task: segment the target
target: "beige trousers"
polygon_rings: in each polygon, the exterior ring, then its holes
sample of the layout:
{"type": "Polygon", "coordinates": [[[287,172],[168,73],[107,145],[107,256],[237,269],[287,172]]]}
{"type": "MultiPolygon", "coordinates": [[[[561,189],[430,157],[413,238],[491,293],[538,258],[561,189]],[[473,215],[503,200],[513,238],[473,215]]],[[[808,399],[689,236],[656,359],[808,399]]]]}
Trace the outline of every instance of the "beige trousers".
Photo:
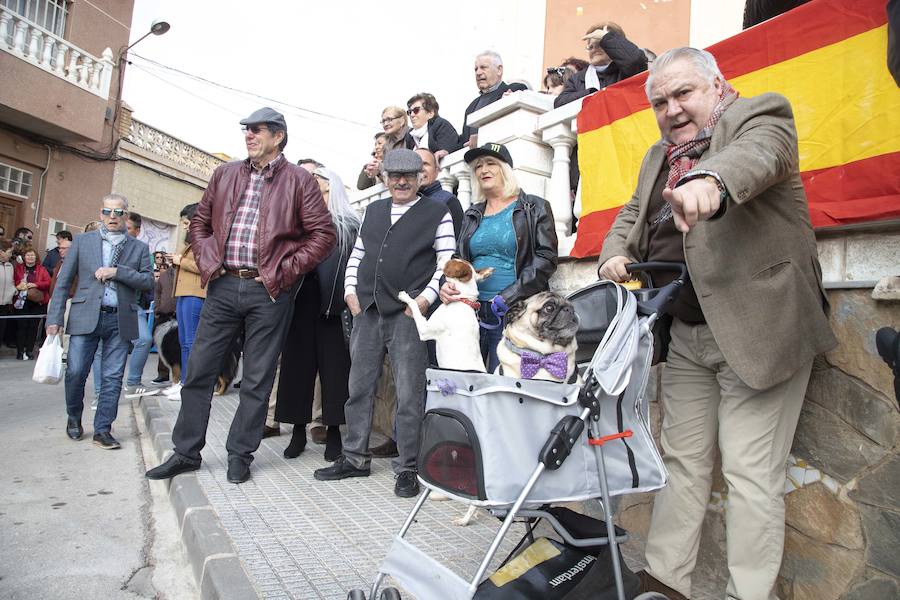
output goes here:
{"type": "MultiPolygon", "coordinates": [[[[275,381],[269,398],[266,422],[266,426],[273,428],[281,426],[275,419],[275,414],[277,402],[278,383],[280,376],[280,357],[276,370],[275,381]]],[[[317,376],[315,383],[313,405],[312,409],[313,413],[312,416],[313,420],[309,427],[321,426],[322,411],[321,394],[321,388],[319,379],[317,376]]]]}
{"type": "Polygon", "coordinates": [[[701,529],[710,496],[716,442],[721,454],[723,474],[728,487],[725,522],[727,558],[729,573],[726,596],[730,600],[776,600],[774,588],[782,559],[784,540],[784,489],[786,465],[813,362],[799,369],[789,380],[762,391],[747,387],[728,366],[707,325],[690,326],[675,318],[668,358],[661,378],[663,419],[661,443],[669,476],[668,484],[656,497],[645,554],[650,574],[690,598],[691,578],[697,559],[701,529]]]}

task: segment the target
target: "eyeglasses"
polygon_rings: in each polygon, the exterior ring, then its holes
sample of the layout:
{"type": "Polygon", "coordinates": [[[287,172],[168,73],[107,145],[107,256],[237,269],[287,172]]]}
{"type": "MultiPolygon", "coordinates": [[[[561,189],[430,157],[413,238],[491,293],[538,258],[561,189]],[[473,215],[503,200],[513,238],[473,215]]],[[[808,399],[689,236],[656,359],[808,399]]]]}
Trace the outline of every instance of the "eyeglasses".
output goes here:
{"type": "Polygon", "coordinates": [[[416,179],[419,174],[415,172],[410,173],[388,173],[388,178],[393,181],[398,181],[401,179],[408,179],[406,180],[416,179]]]}
{"type": "Polygon", "coordinates": [[[404,116],[401,115],[397,116],[384,118],[380,121],[382,125],[386,125],[388,124],[394,120],[404,118],[402,117],[404,116]]]}
{"type": "Polygon", "coordinates": [[[123,216],[126,212],[126,210],[121,208],[117,208],[113,209],[109,208],[102,208],[100,213],[104,216],[108,216],[113,215],[117,217],[123,216]]]}
{"type": "Polygon", "coordinates": [[[254,134],[258,134],[262,131],[269,131],[268,127],[265,125],[255,124],[250,125],[241,125],[241,131],[245,134],[248,130],[254,134]]]}
{"type": "Polygon", "coordinates": [[[410,116],[420,114],[418,113],[422,111],[425,109],[421,106],[416,106],[411,108],[406,111],[406,114],[410,116]]]}

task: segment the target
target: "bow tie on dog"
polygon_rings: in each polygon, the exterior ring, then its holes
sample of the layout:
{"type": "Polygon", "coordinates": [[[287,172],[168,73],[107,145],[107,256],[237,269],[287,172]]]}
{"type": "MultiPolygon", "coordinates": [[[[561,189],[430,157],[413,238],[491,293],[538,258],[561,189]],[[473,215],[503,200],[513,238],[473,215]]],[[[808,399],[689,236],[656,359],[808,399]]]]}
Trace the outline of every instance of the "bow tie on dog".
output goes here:
{"type": "Polygon", "coordinates": [[[568,356],[567,352],[563,351],[554,352],[546,355],[515,347],[507,339],[505,342],[509,350],[521,357],[520,370],[522,378],[527,379],[533,379],[539,370],[543,368],[555,378],[561,380],[566,379],[568,368],[568,356]]]}

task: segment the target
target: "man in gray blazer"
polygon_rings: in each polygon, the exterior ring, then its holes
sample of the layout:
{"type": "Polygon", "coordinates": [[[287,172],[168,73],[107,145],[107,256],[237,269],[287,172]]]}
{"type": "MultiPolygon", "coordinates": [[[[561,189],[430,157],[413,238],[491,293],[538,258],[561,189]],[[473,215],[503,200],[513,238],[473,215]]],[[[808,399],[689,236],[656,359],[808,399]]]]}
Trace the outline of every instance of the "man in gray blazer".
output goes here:
{"type": "Polygon", "coordinates": [[[656,498],[645,553],[648,566],[641,576],[644,591],[661,591],[673,600],[691,596],[691,578],[697,557],[700,532],[710,493],[717,444],[728,489],[726,518],[729,577],[726,597],[747,600],[771,600],[783,553],[785,463],[791,447],[814,357],[837,345],[826,315],[826,302],[808,206],[800,176],[796,128],[788,99],[773,93],[742,99],[723,77],[711,53],[691,48],[678,48],[661,55],[651,66],[646,91],[663,137],[645,155],[634,196],[623,208],[606,238],[600,258],[601,276],[618,282],[629,278],[624,266],[629,262],[655,260],[686,262],[691,280],[671,309],[671,341],[661,382],[663,419],[661,443],[670,480],[656,498]]]}
{"type": "Polygon", "coordinates": [[[148,245],[125,234],[128,200],[120,194],[110,194],[103,199],[100,215],[101,229],[76,236],[60,271],[48,310],[46,331],[49,336],[60,333],[63,323],[67,297],[73,283],[77,281],[77,287],[72,298],[66,331],[70,336],[65,382],[65,393],[68,418],[66,432],[71,439],[79,440],[83,433],[81,419],[84,408],[84,386],[98,346],[102,340],[102,366],[100,394],[94,420],[93,444],[105,449],[119,449],[120,445],[111,434],[111,426],[116,417],[124,370],[129,350],[130,341],[138,337],[137,292],[152,289],[154,282],[148,245]]]}

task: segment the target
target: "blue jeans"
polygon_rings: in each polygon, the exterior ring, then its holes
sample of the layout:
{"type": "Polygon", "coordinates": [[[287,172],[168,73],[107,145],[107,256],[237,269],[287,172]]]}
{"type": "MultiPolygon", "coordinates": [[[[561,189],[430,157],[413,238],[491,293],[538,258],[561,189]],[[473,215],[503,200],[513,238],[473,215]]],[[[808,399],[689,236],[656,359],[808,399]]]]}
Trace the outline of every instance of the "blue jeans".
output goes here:
{"type": "Polygon", "coordinates": [[[178,332],[181,351],[181,366],[182,370],[181,381],[186,381],[189,358],[199,324],[201,311],[204,303],[204,299],[192,296],[181,296],[176,298],[176,317],[178,325],[178,332]]]}
{"type": "MultiPolygon", "coordinates": [[[[487,329],[483,327],[479,327],[481,353],[488,373],[493,373],[499,365],[499,360],[497,356],[497,348],[502,338],[503,324],[493,329],[487,329]]],[[[478,313],[479,321],[486,324],[494,325],[498,323],[497,317],[492,313],[490,301],[482,301],[478,313]]]]}
{"type": "Polygon", "coordinates": [[[152,344],[152,336],[148,325],[147,316],[150,311],[140,310],[137,313],[139,333],[139,338],[132,341],[132,350],[127,379],[127,385],[131,386],[140,384],[146,362],[149,356],[150,348],[152,344]]]}
{"type": "Polygon", "coordinates": [[[98,399],[100,395],[102,376],[102,360],[103,344],[101,340],[95,351],[91,369],[93,376],[94,397],[98,399]]]}
{"type": "Polygon", "coordinates": [[[98,345],[102,340],[101,387],[94,419],[94,433],[108,432],[117,415],[119,398],[128,352],[129,343],[121,338],[118,331],[118,315],[114,313],[101,312],[94,332],[84,335],[71,335],[65,377],[65,396],[68,417],[80,420],[84,409],[84,388],[98,345]]]}

